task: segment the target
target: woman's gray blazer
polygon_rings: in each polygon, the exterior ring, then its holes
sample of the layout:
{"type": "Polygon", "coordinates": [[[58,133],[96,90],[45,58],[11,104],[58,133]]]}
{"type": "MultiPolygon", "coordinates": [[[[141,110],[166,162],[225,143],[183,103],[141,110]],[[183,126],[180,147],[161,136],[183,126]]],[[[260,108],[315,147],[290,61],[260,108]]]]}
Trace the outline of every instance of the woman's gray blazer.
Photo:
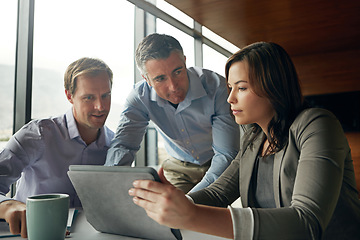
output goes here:
{"type": "MultiPolygon", "coordinates": [[[[233,209],[232,213],[235,238],[240,240],[239,236],[250,236],[242,232],[252,231],[253,239],[360,239],[360,202],[357,191],[352,160],[349,146],[340,124],[333,114],[324,109],[305,109],[295,120],[289,130],[288,143],[283,149],[275,154],[274,161],[273,183],[276,208],[272,209],[251,208],[253,214],[246,214],[247,209],[233,209]],[[247,227],[250,221],[253,221],[253,230],[247,227]]],[[[247,131],[242,138],[240,152],[220,178],[207,188],[197,192],[189,194],[196,203],[225,207],[229,205],[240,196],[244,208],[251,207],[253,203],[249,202],[249,188],[254,165],[263,138],[263,134],[256,136],[254,141],[249,141],[254,137],[254,133],[247,131]]]]}

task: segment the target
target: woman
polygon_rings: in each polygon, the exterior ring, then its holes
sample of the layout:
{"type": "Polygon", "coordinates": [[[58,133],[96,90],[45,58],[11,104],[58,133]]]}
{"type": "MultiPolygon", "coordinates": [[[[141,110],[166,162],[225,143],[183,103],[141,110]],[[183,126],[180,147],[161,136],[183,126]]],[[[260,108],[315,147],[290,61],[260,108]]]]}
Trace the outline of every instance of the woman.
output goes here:
{"type": "MultiPolygon", "coordinates": [[[[148,215],[156,221],[170,227],[191,230],[236,239],[360,239],[360,203],[356,186],[350,150],[341,126],[337,119],[328,111],[321,109],[305,108],[296,71],[290,58],[283,48],[276,44],[261,42],[247,46],[230,57],[226,65],[226,78],[230,92],[228,99],[236,122],[247,127],[241,141],[241,148],[239,154],[218,180],[207,188],[189,195],[195,204],[188,200],[185,195],[171,185],[149,181],[134,181],[134,187],[129,192],[134,198],[134,202],[145,209],[148,215]],[[240,196],[243,208],[225,208],[235,201],[240,196]]],[[[159,173],[165,183],[161,169],[159,173]]]]}

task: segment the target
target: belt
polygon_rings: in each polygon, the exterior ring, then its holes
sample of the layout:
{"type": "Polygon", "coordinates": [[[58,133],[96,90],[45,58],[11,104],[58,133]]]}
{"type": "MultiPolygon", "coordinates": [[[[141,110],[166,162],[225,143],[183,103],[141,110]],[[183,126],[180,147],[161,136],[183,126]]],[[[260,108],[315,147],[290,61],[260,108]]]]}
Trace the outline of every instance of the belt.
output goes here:
{"type": "Polygon", "coordinates": [[[181,160],[179,160],[174,158],[172,159],[180,162],[185,165],[192,166],[197,166],[206,167],[211,165],[211,160],[209,160],[205,163],[201,165],[192,163],[190,162],[185,161],[181,160]]]}

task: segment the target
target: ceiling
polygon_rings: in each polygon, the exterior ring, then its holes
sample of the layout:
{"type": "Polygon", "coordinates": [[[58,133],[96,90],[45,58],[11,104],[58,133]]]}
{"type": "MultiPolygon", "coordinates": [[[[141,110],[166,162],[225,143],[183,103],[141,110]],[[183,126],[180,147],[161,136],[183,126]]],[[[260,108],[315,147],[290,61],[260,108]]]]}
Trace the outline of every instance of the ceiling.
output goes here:
{"type": "Polygon", "coordinates": [[[342,1],[336,0],[262,0],[165,0],[198,22],[229,41],[240,48],[257,41],[270,41],[278,43],[286,49],[291,56],[305,55],[338,51],[344,51],[354,49],[359,49],[360,41],[360,0],[346,0],[342,1]]]}

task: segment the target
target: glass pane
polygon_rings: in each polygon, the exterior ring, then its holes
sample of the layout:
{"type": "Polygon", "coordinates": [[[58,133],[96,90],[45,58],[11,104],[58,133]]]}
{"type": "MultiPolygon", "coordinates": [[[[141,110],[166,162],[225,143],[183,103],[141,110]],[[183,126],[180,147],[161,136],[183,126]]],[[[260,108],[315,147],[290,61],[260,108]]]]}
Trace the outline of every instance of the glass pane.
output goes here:
{"type": "Polygon", "coordinates": [[[218,35],[207,28],[203,26],[202,29],[202,34],[206,37],[212,41],[216,43],[222,47],[233,53],[237,52],[239,49],[239,48],[223,38],[218,35]]]}
{"type": "Polygon", "coordinates": [[[157,18],[156,21],[156,31],[157,33],[166,34],[172,36],[177,39],[180,43],[183,49],[184,54],[186,57],[186,63],[187,67],[195,66],[194,65],[195,61],[194,52],[194,41],[193,37],[192,37],[169,24],[157,18]]]}
{"type": "Polygon", "coordinates": [[[13,112],[14,90],[15,59],[16,53],[16,42],[17,20],[17,5],[18,1],[10,0],[2,0],[0,3],[0,27],[1,31],[0,44],[0,100],[0,150],[2,149],[12,134],[13,122],[13,112]]]}
{"type": "Polygon", "coordinates": [[[203,45],[203,64],[204,68],[214,71],[223,76],[225,76],[225,65],[228,58],[215,50],[204,44],[203,45]]]}
{"type": "Polygon", "coordinates": [[[191,28],[193,28],[193,19],[173,6],[163,0],[156,0],[156,6],[163,11],[169,15],[173,17],[184,24],[191,28]]]}
{"type": "Polygon", "coordinates": [[[71,107],[64,94],[63,77],[66,67],[72,62],[82,57],[93,57],[103,59],[110,67],[114,73],[111,111],[105,124],[115,131],[125,99],[134,83],[134,5],[126,1],[110,0],[67,0],[57,1],[37,0],[35,6],[34,49],[34,60],[32,104],[32,118],[40,118],[62,114],[71,107]]]}

